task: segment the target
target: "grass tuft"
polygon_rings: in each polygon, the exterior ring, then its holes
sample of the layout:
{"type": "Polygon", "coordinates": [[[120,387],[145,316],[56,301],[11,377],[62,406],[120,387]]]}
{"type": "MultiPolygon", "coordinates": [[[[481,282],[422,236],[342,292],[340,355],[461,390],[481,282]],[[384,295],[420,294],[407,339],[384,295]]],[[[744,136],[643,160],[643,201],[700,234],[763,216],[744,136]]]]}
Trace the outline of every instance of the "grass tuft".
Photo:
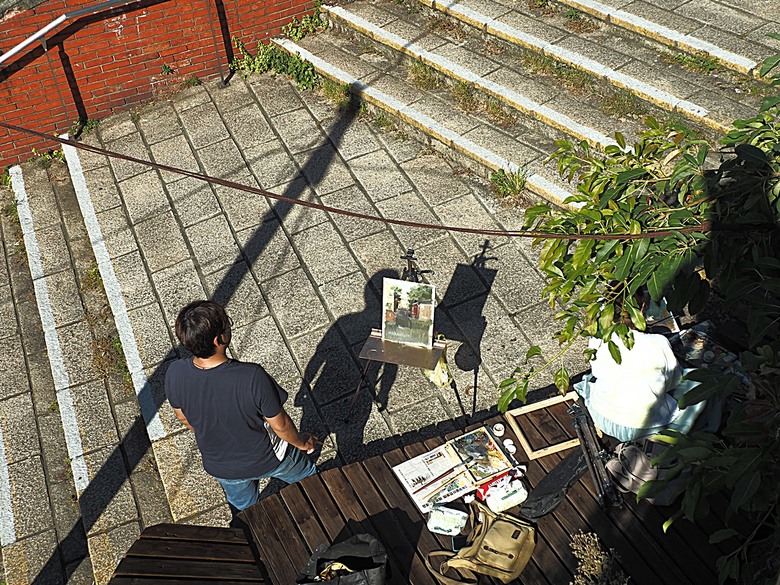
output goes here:
{"type": "Polygon", "coordinates": [[[526,202],[526,198],[524,194],[527,173],[525,169],[521,169],[516,172],[509,172],[501,169],[492,173],[490,177],[490,190],[503,207],[517,207],[522,205],[526,202]]]}
{"type": "Polygon", "coordinates": [[[419,89],[430,90],[440,87],[442,81],[435,69],[421,61],[417,60],[409,67],[409,78],[411,83],[419,89]]]}

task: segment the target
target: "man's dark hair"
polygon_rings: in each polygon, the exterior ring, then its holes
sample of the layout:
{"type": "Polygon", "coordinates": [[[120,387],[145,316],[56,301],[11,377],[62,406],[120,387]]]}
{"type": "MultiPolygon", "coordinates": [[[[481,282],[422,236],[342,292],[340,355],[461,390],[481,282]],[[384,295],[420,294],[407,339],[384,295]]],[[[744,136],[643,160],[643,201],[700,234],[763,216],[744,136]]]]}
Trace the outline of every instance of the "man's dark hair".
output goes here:
{"type": "Polygon", "coordinates": [[[216,351],[213,340],[224,333],[230,325],[230,319],[222,306],[214,301],[201,300],[189,303],[178,314],[175,325],[175,332],[178,339],[185,348],[198,358],[206,359],[214,355],[216,351]]]}

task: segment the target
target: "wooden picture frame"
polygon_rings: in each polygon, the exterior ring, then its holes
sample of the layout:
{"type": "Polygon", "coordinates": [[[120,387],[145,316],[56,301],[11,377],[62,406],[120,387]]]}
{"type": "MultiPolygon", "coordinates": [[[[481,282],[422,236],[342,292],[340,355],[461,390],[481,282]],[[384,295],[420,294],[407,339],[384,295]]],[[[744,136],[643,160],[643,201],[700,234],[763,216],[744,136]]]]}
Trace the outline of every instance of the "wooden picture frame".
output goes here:
{"type": "Polygon", "coordinates": [[[559,395],[528,405],[508,411],[504,415],[507,421],[517,437],[518,441],[528,456],[529,460],[532,460],[578,446],[580,443],[578,438],[570,439],[557,444],[534,450],[523,433],[515,418],[519,416],[557,404],[565,402],[570,400],[575,402],[579,396],[573,391],[563,395],[559,395]]]}

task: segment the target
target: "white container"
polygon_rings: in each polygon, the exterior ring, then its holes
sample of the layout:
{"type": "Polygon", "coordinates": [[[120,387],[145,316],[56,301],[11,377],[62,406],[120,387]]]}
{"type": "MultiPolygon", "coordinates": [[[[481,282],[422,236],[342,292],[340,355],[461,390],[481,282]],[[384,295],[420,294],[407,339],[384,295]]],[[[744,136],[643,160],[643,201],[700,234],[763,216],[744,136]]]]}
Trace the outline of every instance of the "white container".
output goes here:
{"type": "Polygon", "coordinates": [[[492,428],[493,434],[497,437],[502,437],[505,433],[505,426],[501,423],[496,423],[492,428]]]}

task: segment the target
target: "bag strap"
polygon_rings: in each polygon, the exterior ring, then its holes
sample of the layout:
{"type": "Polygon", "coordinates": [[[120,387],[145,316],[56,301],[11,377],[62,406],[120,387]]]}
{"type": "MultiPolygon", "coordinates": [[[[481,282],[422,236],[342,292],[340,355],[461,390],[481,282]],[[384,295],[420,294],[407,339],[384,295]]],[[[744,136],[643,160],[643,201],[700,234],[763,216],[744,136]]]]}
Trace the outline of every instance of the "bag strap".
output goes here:
{"type": "Polygon", "coordinates": [[[448,576],[444,574],[449,567],[448,560],[441,561],[436,567],[430,560],[435,557],[444,557],[447,559],[451,559],[456,556],[454,552],[443,550],[436,550],[428,553],[425,559],[426,566],[439,582],[445,585],[477,585],[478,581],[476,574],[466,568],[460,567],[454,570],[461,574],[457,579],[448,576]]]}

